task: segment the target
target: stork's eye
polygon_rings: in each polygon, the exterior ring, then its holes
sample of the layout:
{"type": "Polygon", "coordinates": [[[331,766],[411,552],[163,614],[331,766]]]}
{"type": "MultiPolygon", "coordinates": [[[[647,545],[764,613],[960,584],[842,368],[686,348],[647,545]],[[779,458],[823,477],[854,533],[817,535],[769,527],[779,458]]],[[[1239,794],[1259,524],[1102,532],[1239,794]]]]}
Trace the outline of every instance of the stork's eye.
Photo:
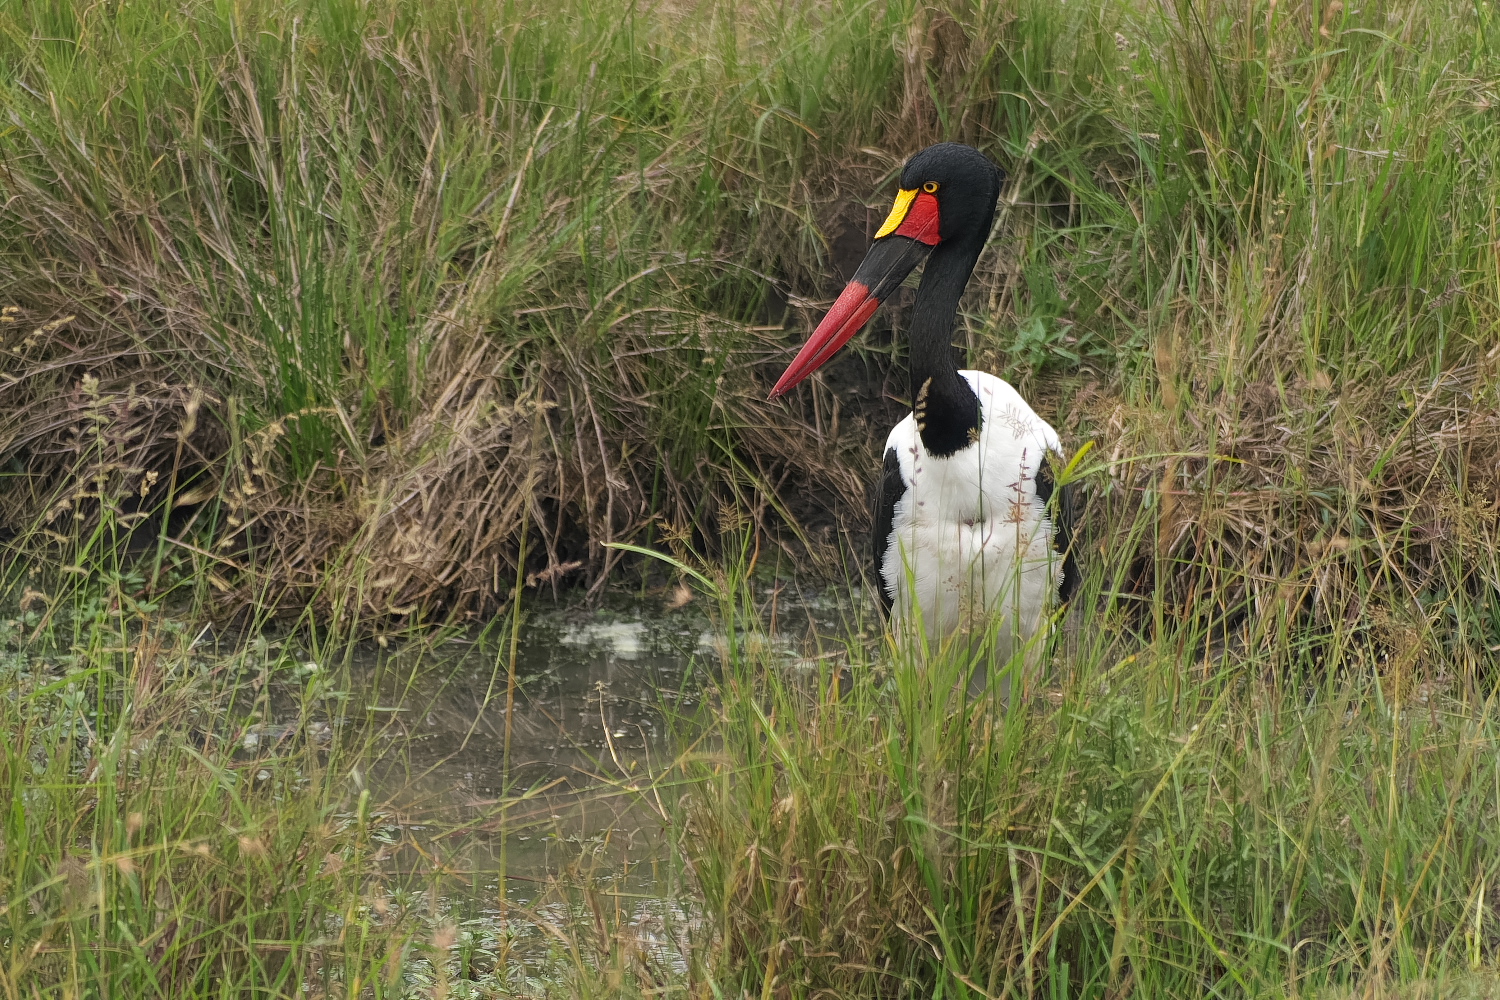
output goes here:
{"type": "Polygon", "coordinates": [[[940,186],[938,182],[934,181],[927,181],[922,186],[923,191],[929,194],[934,194],[938,191],[940,186]]]}

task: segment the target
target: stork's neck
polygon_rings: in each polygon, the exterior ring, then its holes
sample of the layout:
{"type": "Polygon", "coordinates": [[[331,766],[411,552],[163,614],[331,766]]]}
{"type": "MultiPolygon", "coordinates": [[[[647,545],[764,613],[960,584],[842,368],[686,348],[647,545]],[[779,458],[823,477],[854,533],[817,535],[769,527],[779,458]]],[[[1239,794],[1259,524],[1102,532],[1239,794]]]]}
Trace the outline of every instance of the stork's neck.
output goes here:
{"type": "Polygon", "coordinates": [[[910,368],[913,408],[925,450],[936,457],[946,457],[973,443],[981,422],[979,401],[966,380],[960,377],[951,338],[959,301],[983,246],[982,238],[967,245],[959,242],[940,244],[926,264],[916,299],[910,335],[910,368]]]}

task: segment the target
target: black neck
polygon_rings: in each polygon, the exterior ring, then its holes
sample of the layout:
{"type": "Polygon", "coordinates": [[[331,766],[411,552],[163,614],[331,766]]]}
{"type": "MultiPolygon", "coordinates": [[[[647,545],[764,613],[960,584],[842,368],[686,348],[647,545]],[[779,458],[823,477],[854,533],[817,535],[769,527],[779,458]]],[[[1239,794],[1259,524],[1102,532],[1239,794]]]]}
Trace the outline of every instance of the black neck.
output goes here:
{"type": "Polygon", "coordinates": [[[957,242],[940,244],[927,261],[915,302],[910,338],[910,368],[913,408],[925,450],[936,457],[947,457],[974,442],[980,425],[979,401],[967,382],[959,374],[951,338],[959,301],[983,246],[983,239],[972,245],[957,242]]]}

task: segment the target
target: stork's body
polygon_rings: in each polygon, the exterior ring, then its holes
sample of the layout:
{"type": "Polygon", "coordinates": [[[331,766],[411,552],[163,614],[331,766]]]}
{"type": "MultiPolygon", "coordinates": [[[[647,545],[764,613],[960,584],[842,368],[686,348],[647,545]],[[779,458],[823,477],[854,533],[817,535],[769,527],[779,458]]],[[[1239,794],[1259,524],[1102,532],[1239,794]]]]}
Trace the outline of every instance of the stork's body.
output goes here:
{"type": "Polygon", "coordinates": [[[963,370],[959,374],[978,398],[981,423],[976,439],[951,455],[939,456],[927,450],[914,413],[898,423],[887,439],[873,529],[874,564],[884,603],[896,627],[913,626],[936,642],[956,633],[976,634],[993,625],[1002,639],[1033,636],[1066,580],[1067,525],[1054,516],[1054,471],[1051,463],[1061,449],[1055,432],[1008,383],[987,373],[963,370]]]}
{"type": "Polygon", "coordinates": [[[1065,598],[1077,574],[1070,559],[1065,497],[1054,495],[1054,466],[1060,447],[1056,432],[1004,381],[987,373],[958,370],[950,342],[959,300],[989,234],[1001,184],[1001,172],[977,150],[955,144],[939,144],[916,154],[904,168],[895,207],[850,283],[774,389],[773,397],[783,394],[834,355],[918,263],[926,262],[909,332],[912,411],[888,436],[874,516],[874,568],[894,630],[940,642],[956,634],[997,630],[999,639],[1026,642],[1036,635],[1050,606],[1065,598]]]}

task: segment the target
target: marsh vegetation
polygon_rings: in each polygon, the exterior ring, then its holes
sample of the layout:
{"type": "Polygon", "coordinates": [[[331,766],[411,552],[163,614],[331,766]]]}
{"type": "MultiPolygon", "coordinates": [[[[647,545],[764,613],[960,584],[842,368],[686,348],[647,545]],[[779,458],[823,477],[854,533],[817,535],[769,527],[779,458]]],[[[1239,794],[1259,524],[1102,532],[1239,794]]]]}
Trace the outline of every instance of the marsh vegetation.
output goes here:
{"type": "Polygon", "coordinates": [[[0,0],[0,784],[0,990],[5,997],[222,996],[1154,997],[1491,995],[1500,928],[1500,554],[1499,65],[1489,4],[1075,0],[1056,3],[615,3],[135,0],[96,4],[0,0]],[[884,430],[903,413],[905,298],[788,402],[764,395],[881,222],[901,159],[943,137],[977,144],[1009,171],[997,226],[954,331],[972,365],[1010,378],[1061,432],[1085,498],[1077,546],[1085,578],[1038,675],[1007,706],[961,696],[961,656],[917,666],[883,641],[865,581],[866,486],[884,430]],[[568,730],[570,787],[557,787],[524,735],[560,678],[527,668],[529,649],[561,642],[545,616],[631,593],[677,654],[645,706],[658,735],[618,745],[606,691],[576,702],[602,714],[598,731],[568,730]],[[468,711],[473,725],[434,755],[430,734],[468,711]],[[472,789],[438,763],[489,761],[472,789]]]}

